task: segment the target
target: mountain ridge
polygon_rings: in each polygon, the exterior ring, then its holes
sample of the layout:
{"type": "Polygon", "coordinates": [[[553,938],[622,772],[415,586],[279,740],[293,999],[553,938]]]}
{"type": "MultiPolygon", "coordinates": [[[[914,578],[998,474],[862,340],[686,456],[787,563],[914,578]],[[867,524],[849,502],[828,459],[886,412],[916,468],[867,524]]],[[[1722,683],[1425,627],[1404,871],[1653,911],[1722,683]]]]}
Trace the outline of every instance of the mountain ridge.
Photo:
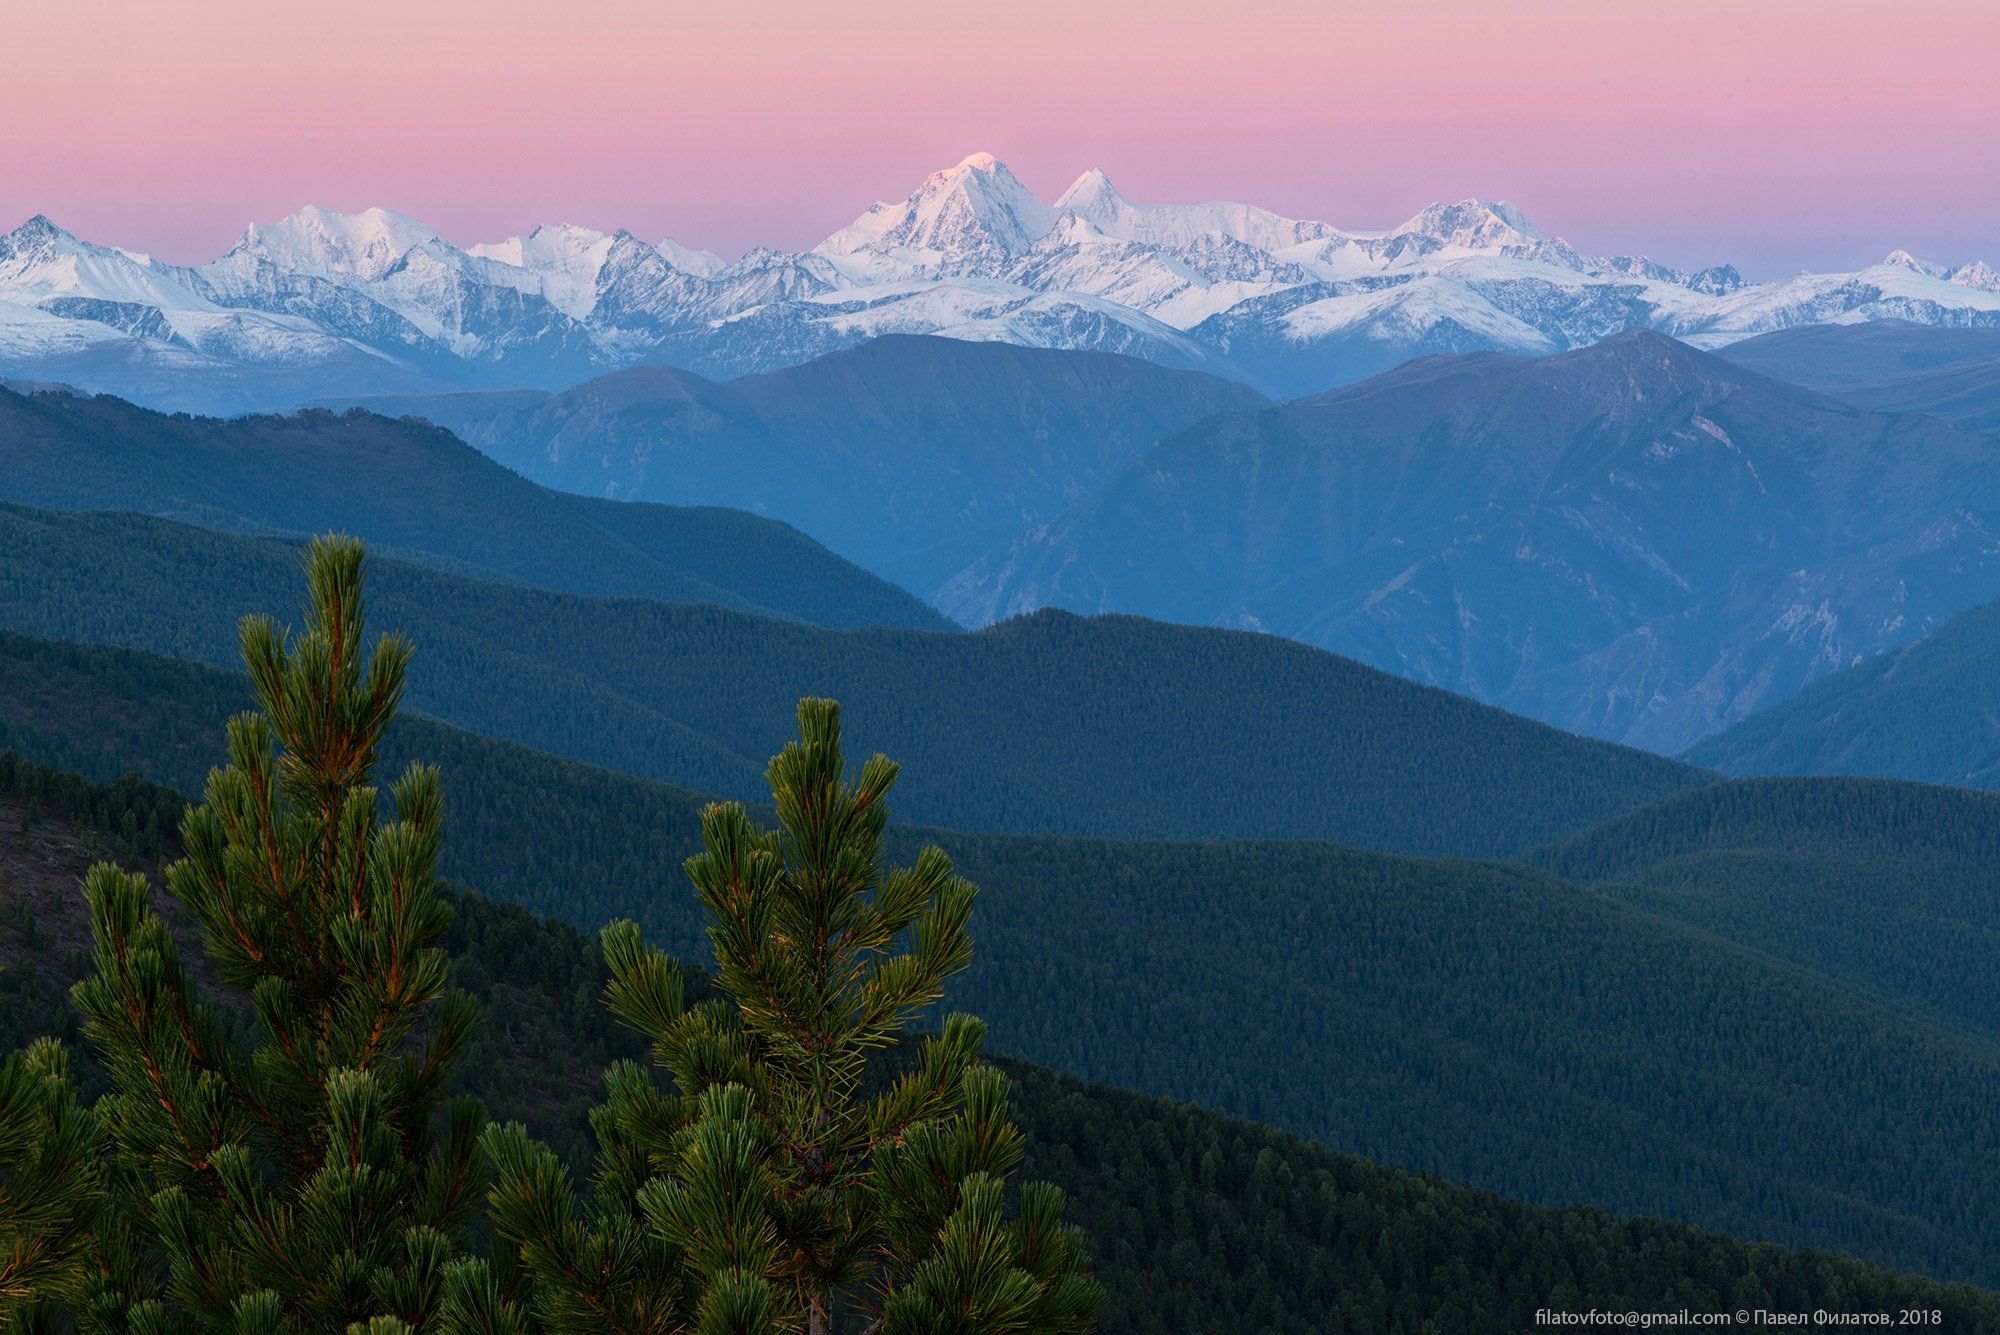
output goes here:
{"type": "MultiPolygon", "coordinates": [[[[1708,773],[1643,752],[1590,741],[1285,640],[1118,618],[1087,620],[1052,611],[977,633],[874,629],[836,631],[706,606],[628,599],[597,600],[496,583],[377,557],[371,587],[380,623],[422,633],[427,651],[410,669],[409,706],[462,726],[576,759],[751,801],[762,797],[764,761],[793,733],[796,700],[811,695],[842,698],[851,746],[894,753],[908,763],[899,808],[909,819],[962,828],[1128,837],[1310,837],[1416,853],[1506,854],[1584,827],[1639,801],[1713,781],[1708,773]]],[[[0,505],[0,626],[24,633],[146,649],[226,667],[238,661],[234,627],[241,615],[293,602],[297,546],[128,515],[66,514],[0,505]]]]}
{"type": "Polygon", "coordinates": [[[211,527],[299,535],[343,529],[387,549],[502,580],[571,592],[714,603],[840,625],[887,624],[945,629],[950,623],[910,596],[836,556],[793,528],[739,511],[596,500],[550,491],[514,474],[438,427],[359,413],[314,412],[224,420],[162,415],[115,398],[54,394],[21,395],[0,388],[0,446],[9,464],[0,477],[0,500],[68,510],[120,510],[177,516],[211,527]]]}
{"type": "Polygon", "coordinates": [[[2000,531],[2000,439],[1918,416],[1873,414],[1741,368],[1647,330],[1538,360],[1483,353],[1418,361],[1371,380],[1260,412],[1215,417],[1151,448],[1066,512],[954,575],[933,600],[969,625],[1045,605],[1244,627],[1290,636],[1583,733],[1672,752],[1839,667],[1909,641],[1966,606],[2000,594],[1992,533],[2000,531]]]}
{"type": "MultiPolygon", "coordinates": [[[[1546,1202],[1587,1199],[1800,1242],[1848,1246],[1949,1277],[1982,1278],[2000,1265],[1991,1237],[1994,1124],[1984,1113],[2000,1084],[2000,1048],[1871,1002],[1822,975],[1526,867],[1366,853],[1322,843],[1168,842],[978,835],[895,826],[890,854],[900,862],[934,842],[982,889],[976,923],[982,963],[954,988],[952,1003],[981,1013],[1001,1050],[1305,1131],[1331,1145],[1546,1202]]],[[[390,741],[391,766],[416,757],[440,763],[455,824],[447,828],[449,874],[584,925],[629,915],[669,950],[700,950],[700,915],[676,870],[696,840],[696,795],[580,766],[408,717],[390,741]],[[567,818],[533,823],[558,792],[567,818]]],[[[0,638],[0,680],[25,703],[0,723],[0,738],[45,745],[111,717],[123,729],[91,769],[108,777],[163,746],[188,784],[243,687],[239,677],[144,655],[0,638]]]]}
{"type": "Polygon", "coordinates": [[[1994,683],[2000,680],[2000,602],[1989,602],[1961,612],[1922,638],[1819,679],[1791,698],[1748,717],[1691,748],[1687,754],[1732,776],[1781,775],[1847,775],[1911,780],[2000,790],[2000,699],[1995,698],[1994,683]]]}
{"type": "Polygon", "coordinates": [[[1855,271],[1748,284],[1727,264],[1688,273],[1637,255],[1593,256],[1537,229],[1512,203],[1474,199],[1432,204],[1387,230],[1347,229],[1238,203],[1134,204],[1093,168],[1052,203],[1041,201],[990,154],[978,153],[920,183],[905,199],[877,204],[808,252],[755,249],[733,262],[674,243],[551,223],[507,240],[457,247],[419,220],[378,208],[350,216],[311,206],[275,224],[252,224],[232,250],[203,266],[173,266],[75,238],[40,215],[0,239],[0,375],[69,382],[179,409],[243,411],[338,395],[522,387],[556,389],[638,361],[671,361],[717,379],[782,367],[892,331],[1122,353],[1240,378],[1277,397],[1295,397],[1361,378],[1419,354],[1492,348],[1538,355],[1583,345],[1624,328],[1645,327],[1714,346],[1801,323],[1886,319],[2000,328],[2000,281],[1978,261],[1940,266],[1898,254],[1855,271]]]}
{"type": "Polygon", "coordinates": [[[1268,401],[1235,382],[1103,352],[1067,352],[894,333],[796,366],[719,382],[673,367],[645,366],[614,372],[554,394],[504,403],[491,393],[350,401],[430,418],[536,482],[579,494],[738,507],[785,521],[844,555],[921,593],[934,587],[999,537],[1052,516],[1153,440],[1221,411],[1262,406],[1268,401]]]}

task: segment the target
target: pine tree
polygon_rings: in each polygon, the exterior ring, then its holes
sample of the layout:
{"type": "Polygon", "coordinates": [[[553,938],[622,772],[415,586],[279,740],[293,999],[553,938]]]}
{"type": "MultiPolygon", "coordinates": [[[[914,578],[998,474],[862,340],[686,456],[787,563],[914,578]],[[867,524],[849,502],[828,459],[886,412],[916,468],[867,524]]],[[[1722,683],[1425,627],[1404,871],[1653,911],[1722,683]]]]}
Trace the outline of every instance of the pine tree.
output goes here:
{"type": "Polygon", "coordinates": [[[437,772],[413,766],[391,789],[396,818],[384,822],[371,784],[379,743],[399,704],[410,650],[398,636],[383,637],[363,663],[363,549],[350,538],[324,538],[308,548],[306,628],[294,637],[260,616],[243,622],[240,643],[260,708],[228,724],[229,767],[211,773],[203,802],[182,817],[183,858],[167,870],[169,891],[198,930],[221,1000],[203,999],[142,878],[100,863],[85,882],[95,941],[93,970],[72,993],[114,1088],[96,1107],[111,1142],[113,1216],[148,1263],[110,1268],[85,1298],[94,1320],[142,1328],[335,1331],[383,1317],[417,1326],[435,1313],[462,1229],[485,1187],[476,1146],[485,1119],[474,1102],[443,1107],[442,1086],[473,1017],[468,999],[447,989],[448,959],[437,943],[451,917],[436,874],[442,813],[437,772]]]}
{"type": "Polygon", "coordinates": [[[1028,1183],[1010,1217],[1004,1179],[1021,1159],[1022,1138],[1007,1116],[1005,1077],[979,1061],[983,1025],[954,1014],[908,1058],[902,1035],[971,958],[967,923],[975,892],[937,848],[925,848],[911,868],[884,868],[885,799],[898,767],[877,755],[847,781],[834,702],[806,699],[798,710],[800,736],[768,768],[780,828],[760,831],[739,804],[712,805],[703,815],[704,851],[686,865],[711,921],[717,997],[686,1008],[683,971],[625,921],[602,931],[611,1013],[651,1039],[654,1060],[672,1076],[669,1089],[634,1062],[613,1066],[592,1121],[601,1145],[594,1202],[582,1209],[557,1158],[517,1125],[489,1130],[484,1141],[495,1172],[490,1206],[496,1233],[516,1247],[532,1294],[514,1303],[491,1281],[465,1285],[448,1324],[471,1331],[533,1316],[552,1330],[830,1335],[842,1326],[869,1332],[1057,1333],[1089,1330],[1101,1298],[1057,1189],[1028,1183]]]}
{"type": "Polygon", "coordinates": [[[44,1038],[0,1064],[0,1330],[36,1328],[44,1303],[69,1299],[80,1288],[90,1263],[88,1248],[104,1193],[99,1164],[103,1141],[99,1123],[78,1101],[69,1080],[67,1052],[56,1041],[44,1038]]]}

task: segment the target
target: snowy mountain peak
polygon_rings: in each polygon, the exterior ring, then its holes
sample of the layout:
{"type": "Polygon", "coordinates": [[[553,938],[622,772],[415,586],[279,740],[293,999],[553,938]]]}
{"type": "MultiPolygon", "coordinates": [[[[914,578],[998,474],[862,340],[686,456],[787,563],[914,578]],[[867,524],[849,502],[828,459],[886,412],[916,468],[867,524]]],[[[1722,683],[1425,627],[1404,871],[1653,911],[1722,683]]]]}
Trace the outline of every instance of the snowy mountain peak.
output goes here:
{"type": "Polygon", "coordinates": [[[90,248],[44,215],[38,214],[0,237],[0,285],[10,285],[10,280],[18,281],[32,267],[44,265],[61,254],[90,248]]]}
{"type": "Polygon", "coordinates": [[[251,224],[230,255],[242,254],[265,260],[282,270],[367,282],[383,277],[412,249],[436,238],[437,232],[413,217],[377,207],[352,215],[316,206],[308,206],[274,224],[251,224]]]}
{"type": "Polygon", "coordinates": [[[1196,244],[1204,237],[1217,234],[1267,250],[1276,250],[1333,235],[1335,231],[1321,223],[1296,221],[1250,205],[1223,201],[1192,205],[1139,205],[1122,195],[1103,170],[1094,167],[1078,178],[1059,199],[1054,208],[1080,217],[1106,237],[1174,248],[1196,244]]]}
{"type": "Polygon", "coordinates": [[[0,242],[8,243],[15,249],[41,245],[64,240],[75,241],[75,237],[43,214],[38,213],[1,237],[0,242]]]}
{"type": "Polygon", "coordinates": [[[1731,264],[1722,264],[1704,269],[1690,276],[1686,284],[1692,290],[1711,296],[1727,295],[1745,287],[1746,283],[1740,272],[1731,264]]]}
{"type": "Polygon", "coordinates": [[[1919,259],[1905,249],[1896,249],[1888,254],[1881,262],[1883,266],[1903,268],[1922,274],[1933,276],[1940,276],[1942,272],[1941,267],[1919,259]]]}
{"type": "Polygon", "coordinates": [[[1087,219],[1097,216],[1116,216],[1119,210],[1129,207],[1129,203],[1102,169],[1093,167],[1078,177],[1057,200],[1054,206],[1056,210],[1074,213],[1087,219]]]}
{"type": "Polygon", "coordinates": [[[1434,204],[1395,230],[1347,231],[1240,203],[1136,204],[1093,167],[1049,206],[987,152],[926,176],[904,200],[879,204],[810,253],[754,250],[733,263],[665,238],[656,246],[624,232],[553,223],[505,240],[461,250],[415,218],[378,208],[350,215],[315,207],[249,229],[225,258],[191,269],[81,240],[40,215],[0,236],[0,373],[231,411],[377,387],[563,385],[613,367],[664,361],[719,378],[788,365],[892,331],[1107,351],[1252,377],[1275,395],[1310,394],[1422,355],[1491,348],[1537,356],[1592,342],[1619,328],[1645,325],[1706,348],[1791,325],[1893,318],[1929,325],[2000,328],[2000,271],[1972,262],[1947,271],[1899,253],[1884,267],[1751,284],[1725,265],[1691,274],[1637,255],[1589,256],[1536,229],[1513,203],[1476,199],[1434,204]]]}
{"type": "Polygon", "coordinates": [[[1953,268],[1944,275],[1948,282],[1985,291],[2000,293],[2000,271],[1982,261],[1973,261],[1953,268]]]}
{"type": "Polygon", "coordinates": [[[1103,243],[1111,240],[1082,214],[1066,209],[1058,212],[1056,224],[1036,243],[1035,250],[1044,251],[1070,246],[1103,243]]]}
{"type": "Polygon", "coordinates": [[[569,224],[542,224],[526,235],[513,237],[503,242],[478,244],[469,247],[467,253],[522,268],[541,268],[557,258],[583,252],[610,239],[602,232],[569,224]]]}
{"type": "Polygon", "coordinates": [[[1478,250],[1497,249],[1509,245],[1532,245],[1544,239],[1520,210],[1510,202],[1467,199],[1454,204],[1432,204],[1395,231],[1400,234],[1414,234],[1428,237],[1448,247],[1478,250]]]}
{"type": "Polygon", "coordinates": [[[39,214],[0,238],[0,301],[34,305],[50,302],[114,303],[137,308],[150,307],[162,312],[213,309],[206,299],[187,285],[185,272],[154,261],[148,256],[85,241],[39,214]]]}
{"type": "Polygon", "coordinates": [[[956,269],[978,261],[1004,260],[1023,254],[1055,225],[1056,211],[1036,197],[1001,162],[988,153],[974,153],[953,167],[930,175],[904,202],[877,204],[855,222],[821,243],[817,250],[827,255],[874,254],[924,268],[956,269]]]}
{"type": "Polygon", "coordinates": [[[525,236],[516,236],[503,242],[475,245],[466,253],[476,258],[504,264],[536,275],[542,296],[571,319],[584,319],[594,307],[598,296],[599,274],[618,237],[572,224],[542,224],[525,236]]]}
{"type": "Polygon", "coordinates": [[[699,277],[713,277],[728,267],[726,262],[719,256],[709,251],[687,246],[669,236],[659,242],[656,248],[674,268],[699,277]]]}

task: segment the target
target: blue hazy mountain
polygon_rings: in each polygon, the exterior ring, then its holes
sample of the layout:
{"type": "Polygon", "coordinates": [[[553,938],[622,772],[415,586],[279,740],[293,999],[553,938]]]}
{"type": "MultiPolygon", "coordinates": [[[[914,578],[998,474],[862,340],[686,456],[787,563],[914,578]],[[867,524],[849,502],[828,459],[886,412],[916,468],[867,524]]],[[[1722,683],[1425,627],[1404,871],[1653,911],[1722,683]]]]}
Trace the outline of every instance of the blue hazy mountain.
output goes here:
{"type": "Polygon", "coordinates": [[[1920,640],[1825,677],[1787,701],[1753,715],[1698,744],[1689,755],[1728,774],[1840,774],[1885,776],[1983,788],[2000,788],[2000,603],[1988,603],[1960,614],[1920,640]]]}
{"type": "Polygon", "coordinates": [[[1924,417],[1866,413],[1649,333],[1631,333],[1555,357],[1527,359],[1487,353],[1420,361],[1350,388],[1265,410],[1216,417],[1154,447],[1068,511],[961,572],[937,596],[941,607],[971,625],[1045,605],[1252,628],[1292,637],[1581,732],[1673,752],[1838,668],[1910,641],[1962,609],[2000,594],[2000,440],[1924,417]]]}
{"type": "Polygon", "coordinates": [[[907,593],[842,559],[793,528],[739,511],[623,503],[561,494],[528,482],[436,427],[360,413],[214,419],[155,413],[112,397],[0,391],[0,500],[49,508],[136,511],[234,531],[299,535],[344,529],[383,550],[496,579],[573,593],[711,603],[838,626],[883,625],[938,629],[950,624],[907,593]]]}
{"type": "Polygon", "coordinates": [[[719,383],[667,366],[644,366],[603,376],[556,394],[455,394],[362,400],[377,412],[419,415],[454,431],[501,462],[545,485],[587,495],[739,507],[789,522],[846,556],[922,590],[933,586],[992,543],[1057,513],[1151,443],[1218,412],[1266,406],[1260,394],[1232,381],[1107,353],[1060,351],[928,337],[889,336],[791,368],[719,383]]]}

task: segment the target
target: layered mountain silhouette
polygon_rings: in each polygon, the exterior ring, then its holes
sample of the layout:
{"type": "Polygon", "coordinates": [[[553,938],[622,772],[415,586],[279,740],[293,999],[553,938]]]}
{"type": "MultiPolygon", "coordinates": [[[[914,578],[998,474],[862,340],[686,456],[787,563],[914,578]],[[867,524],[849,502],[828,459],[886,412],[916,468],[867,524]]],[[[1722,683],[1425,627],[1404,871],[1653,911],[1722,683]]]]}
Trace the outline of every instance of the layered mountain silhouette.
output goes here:
{"type": "Polygon", "coordinates": [[[1525,359],[1490,353],[1422,360],[1349,388],[1271,409],[1214,418],[1148,450],[1069,511],[960,572],[936,596],[946,611],[973,625],[1047,605],[1258,629],[1289,636],[1589,734],[1673,752],[1832,671],[1914,639],[1963,608],[2000,595],[2000,441],[1923,416],[1863,412],[1644,331],[1550,358],[1525,359]]]}
{"type": "Polygon", "coordinates": [[[416,414],[451,429],[509,467],[549,486],[596,496],[743,507],[791,523],[850,558],[920,588],[933,588],[986,547],[1057,513],[1151,443],[1218,412],[1267,406],[1261,395],[1235,382],[1106,353],[1064,352],[918,336],[890,336],[792,368],[719,384],[674,368],[653,366],[617,372],[551,395],[480,393],[360,400],[383,414],[416,414]]]}
{"type": "Polygon", "coordinates": [[[19,394],[0,388],[0,500],[58,509],[136,511],[239,532],[303,535],[338,530],[354,533],[376,548],[463,572],[565,592],[716,604],[835,626],[883,625],[948,630],[949,623],[915,598],[839,557],[787,525],[734,510],[617,503],[554,492],[524,480],[437,427],[358,412],[219,420],[156,413],[110,397],[57,393],[19,394]]]}
{"type": "Polygon", "coordinates": [[[1810,324],[1777,330],[1719,348],[1716,355],[1743,367],[1784,381],[1840,394],[1968,363],[2000,357],[2000,328],[1935,327],[1904,320],[1887,319],[1853,324],[1810,324]]]}
{"type": "Polygon", "coordinates": [[[1625,328],[1648,328],[1713,346],[1800,324],[1895,319],[1943,327],[2000,327],[2000,276],[1985,263],[1931,264],[1901,251],[1857,270],[1749,283],[1727,263],[1687,272],[1638,255],[1596,256],[1540,230],[1508,200],[1462,199],[1358,228],[1283,216],[1248,203],[1150,204],[1130,200],[1094,167],[1051,202],[1040,199],[990,153],[976,153],[921,180],[904,198],[876,203],[809,251],[754,248],[733,262],[677,243],[554,223],[502,241],[459,247],[417,218],[378,207],[351,214],[315,206],[246,229],[232,249],[206,264],[184,267],[76,236],[39,214],[0,237],[0,374],[78,384],[160,406],[212,412],[274,408],[321,397],[478,388],[560,388],[613,369],[665,361],[719,380],[789,366],[887,334],[921,333],[1034,347],[1111,352],[1232,376],[1286,398],[1326,390],[1422,355],[1494,350],[1535,356],[1578,347],[1625,328]]]}
{"type": "MultiPolygon", "coordinates": [[[[1586,1200],[1792,1242],[1839,1247],[1946,1277],[1985,1281],[2000,1268],[1999,1051],[1992,1046],[1996,909],[1982,889],[1995,840],[1966,819],[1997,804],[1925,789],[1845,801],[1851,783],[1817,780],[1789,802],[1759,796],[1767,785],[1704,785],[1564,841],[1560,875],[1515,865],[1388,856],[1314,842],[1092,840],[897,828],[890,837],[898,862],[935,843],[977,884],[980,966],[961,978],[953,995],[988,1021],[996,1049],[1316,1135],[1328,1144],[1536,1200],[1586,1200]],[[1898,970],[1943,934],[1976,933],[1952,969],[1898,970]],[[1674,912],[1659,907],[1689,869],[1703,877],[1674,912]],[[1871,927],[1890,950],[1852,948],[1871,927]]],[[[627,916],[676,956],[698,956],[704,924],[678,868],[698,846],[700,796],[405,716],[390,734],[386,769],[415,757],[439,764],[452,807],[444,858],[453,880],[582,926],[627,916]]],[[[135,770],[198,789],[224,718],[248,698],[241,677],[139,653],[0,636],[0,743],[65,760],[102,779],[135,770]]],[[[1650,1263],[1686,1284],[1713,1282],[1715,1255],[1648,1238],[1650,1263]]],[[[1412,728],[1404,763],[1373,766],[1410,808],[1444,808],[1407,762],[1432,741],[1412,728]]],[[[1357,1226],[1352,1190],[1315,1187],[1310,1214],[1345,1236],[1357,1226]]],[[[1199,797],[1218,780],[1215,768],[1195,763],[1156,771],[1199,797]]],[[[1173,1162],[1212,1163],[1197,1140],[1169,1142],[1173,1162]]],[[[1500,767],[1517,754],[1503,735],[1477,739],[1500,767]]],[[[1189,713],[1179,744],[1202,742],[1201,715],[1189,713]]],[[[1250,1182],[1283,1180],[1275,1157],[1250,1182]]],[[[1611,795],[1580,769],[1578,792],[1611,795]]],[[[899,783],[894,812],[913,809],[899,783]]],[[[1527,1228],[1517,1208],[1502,1231],[1527,1228]]]]}
{"type": "MultiPolygon", "coordinates": [[[[896,808],[904,818],[964,828],[1131,838],[1324,838],[1406,853],[1512,853],[1714,776],[1656,755],[1584,739],[1282,639],[1118,618],[1084,619],[1052,611],[973,634],[880,629],[837,631],[720,608],[635,599],[591,599],[484,581],[386,558],[376,556],[370,590],[375,625],[422,630],[423,653],[411,669],[408,704],[437,718],[546,751],[741,799],[768,797],[764,763],[794,734],[797,701],[806,695],[840,699],[852,753],[886,752],[907,764],[896,808]]],[[[240,659],[235,628],[240,616],[296,603],[298,546],[133,515],[66,514],[0,505],[0,629],[164,652],[228,667],[240,659]]]]}
{"type": "Polygon", "coordinates": [[[1772,376],[1825,391],[1854,406],[1876,411],[1925,413],[1975,430],[2000,430],[2000,328],[1937,328],[1899,320],[1847,325],[1817,325],[1779,331],[1731,345],[1719,354],[1736,363],[1772,376]]]}
{"type": "Polygon", "coordinates": [[[1752,716],[1697,745],[1690,755],[1729,774],[1832,774],[1885,776],[1988,789],[2000,788],[2000,603],[1988,603],[1961,613],[1924,638],[1820,679],[1791,699],[1752,716]]]}

